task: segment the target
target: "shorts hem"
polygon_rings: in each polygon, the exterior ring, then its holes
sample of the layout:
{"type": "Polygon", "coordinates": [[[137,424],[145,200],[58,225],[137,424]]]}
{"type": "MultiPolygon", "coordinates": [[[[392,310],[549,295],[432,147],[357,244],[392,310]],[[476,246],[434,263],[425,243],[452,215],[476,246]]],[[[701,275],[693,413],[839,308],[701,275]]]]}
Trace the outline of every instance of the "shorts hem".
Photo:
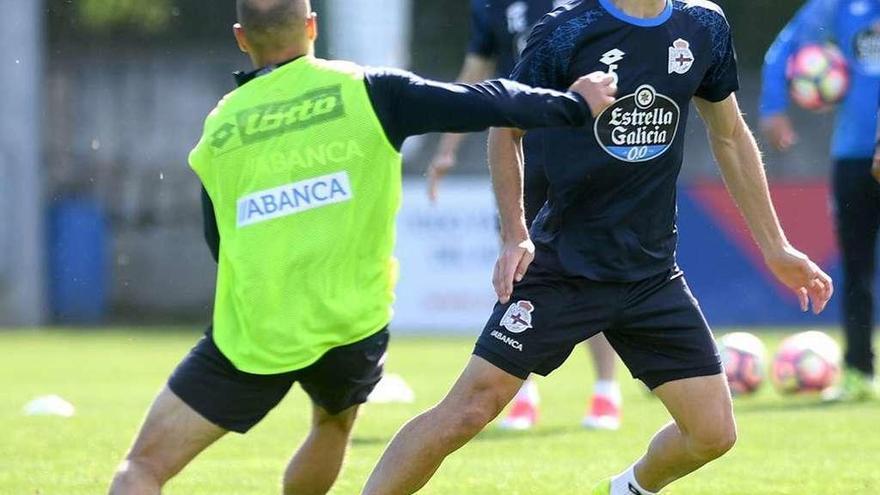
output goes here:
{"type": "Polygon", "coordinates": [[[259,421],[252,424],[247,424],[239,422],[231,422],[220,420],[207,413],[192,400],[187,398],[185,394],[179,392],[173,382],[173,380],[169,380],[167,384],[168,388],[174,395],[205,420],[216,426],[228,431],[240,434],[245,434],[256,425],[259,421]]]}
{"type": "Polygon", "coordinates": [[[640,380],[651,390],[653,390],[660,386],[670,382],[685,379],[718,375],[723,373],[722,363],[712,363],[714,364],[698,367],[682,369],[647,372],[635,377],[640,380]]]}
{"type": "Polygon", "coordinates": [[[241,364],[234,361],[218,342],[214,339],[215,345],[218,349],[232,364],[237,370],[247,374],[263,376],[270,376],[281,375],[301,371],[308,368],[324,358],[327,353],[341,347],[346,347],[369,339],[388,329],[391,323],[387,322],[377,328],[364,333],[350,339],[327,346],[323,346],[322,350],[315,354],[311,357],[294,365],[290,365],[282,367],[254,367],[241,364]]]}
{"type": "Polygon", "coordinates": [[[494,366],[511,375],[524,380],[528,379],[531,372],[516,364],[500,354],[478,343],[475,348],[472,354],[485,360],[494,366]]]}

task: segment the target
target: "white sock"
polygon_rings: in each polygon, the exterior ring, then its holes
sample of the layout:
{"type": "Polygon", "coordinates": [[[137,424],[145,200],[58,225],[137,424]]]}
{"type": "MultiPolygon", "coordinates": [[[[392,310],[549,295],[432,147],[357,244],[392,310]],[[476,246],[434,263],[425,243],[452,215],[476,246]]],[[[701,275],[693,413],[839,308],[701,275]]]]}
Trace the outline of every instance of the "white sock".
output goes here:
{"type": "Polygon", "coordinates": [[[619,385],[615,380],[597,380],[594,385],[594,394],[597,395],[608,398],[617,405],[622,404],[622,398],[619,385]]]}
{"type": "Polygon", "coordinates": [[[526,401],[536,405],[540,403],[540,399],[537,386],[533,380],[530,378],[523,383],[514,400],[517,401],[526,401]]]}
{"type": "Polygon", "coordinates": [[[631,466],[625,471],[612,479],[611,486],[610,495],[658,495],[654,492],[651,492],[641,487],[635,478],[634,465],[631,466]]]}

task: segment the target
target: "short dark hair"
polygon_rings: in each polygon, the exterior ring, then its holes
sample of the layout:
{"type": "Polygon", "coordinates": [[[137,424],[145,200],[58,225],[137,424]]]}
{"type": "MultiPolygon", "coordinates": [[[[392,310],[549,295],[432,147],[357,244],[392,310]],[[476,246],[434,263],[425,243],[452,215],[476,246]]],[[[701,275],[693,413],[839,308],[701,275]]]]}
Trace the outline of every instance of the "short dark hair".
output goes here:
{"type": "Polygon", "coordinates": [[[238,21],[244,27],[250,41],[264,48],[271,48],[281,43],[298,29],[303,29],[303,22],[310,12],[310,2],[306,0],[236,0],[238,21]]]}

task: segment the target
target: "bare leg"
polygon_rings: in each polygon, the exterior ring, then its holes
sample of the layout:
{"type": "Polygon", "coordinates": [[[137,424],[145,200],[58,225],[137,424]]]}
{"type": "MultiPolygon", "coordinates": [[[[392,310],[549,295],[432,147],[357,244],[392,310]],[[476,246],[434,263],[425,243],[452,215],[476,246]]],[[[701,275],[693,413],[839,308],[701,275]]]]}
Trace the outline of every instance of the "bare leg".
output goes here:
{"type": "Polygon", "coordinates": [[[635,477],[644,489],[656,492],[674,481],[691,473],[730,450],[736,441],[736,429],[728,386],[724,374],[673,381],[658,387],[654,392],[659,397],[675,421],[662,429],[653,439],[647,452],[635,465],[635,477]]]}
{"type": "Polygon", "coordinates": [[[516,393],[524,381],[497,368],[481,358],[474,356],[448,395],[436,406],[412,420],[399,431],[389,446],[371,475],[364,490],[364,495],[410,495],[423,487],[438,468],[446,456],[463,446],[495,418],[516,393]]]}
{"type": "Polygon", "coordinates": [[[620,427],[622,399],[619,386],[615,380],[615,372],[617,356],[611,345],[603,333],[599,333],[588,340],[589,349],[593,359],[593,364],[596,375],[592,396],[587,413],[582,422],[583,426],[591,429],[616,430],[620,427]]]}
{"type": "Polygon", "coordinates": [[[358,406],[353,407],[333,416],[319,406],[314,406],[312,426],[308,437],[300,447],[288,465],[284,478],[284,494],[289,495],[324,495],[331,489],[340,472],[348,445],[350,436],[357,414],[358,406]]]}
{"type": "Polygon", "coordinates": [[[160,393],[154,402],[131,449],[117,470],[110,489],[110,495],[158,495],[163,485],[187,465],[199,453],[224,435],[227,431],[206,420],[182,401],[166,387],[160,393]]]}
{"type": "Polygon", "coordinates": [[[589,349],[592,356],[597,379],[600,380],[611,381],[615,381],[616,357],[616,353],[603,333],[599,333],[588,340],[589,349]]]}

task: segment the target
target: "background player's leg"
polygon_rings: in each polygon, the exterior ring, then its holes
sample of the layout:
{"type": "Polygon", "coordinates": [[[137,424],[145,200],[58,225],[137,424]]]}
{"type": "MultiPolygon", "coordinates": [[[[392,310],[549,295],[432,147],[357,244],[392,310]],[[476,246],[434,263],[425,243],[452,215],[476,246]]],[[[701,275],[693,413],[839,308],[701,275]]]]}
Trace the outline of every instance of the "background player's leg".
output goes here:
{"type": "Polygon", "coordinates": [[[616,430],[620,425],[622,399],[618,383],[615,378],[615,374],[617,355],[608,340],[603,333],[599,333],[587,341],[590,353],[592,357],[596,378],[593,395],[587,414],[584,418],[583,425],[589,428],[616,430]]]}
{"type": "Polygon", "coordinates": [[[690,378],[670,382],[657,387],[653,392],[659,397],[675,421],[662,429],[653,439],[647,452],[635,465],[635,478],[644,489],[655,492],[719,457],[732,448],[737,437],[729,389],[724,374],[705,377],[690,378]]]}
{"type": "Polygon", "coordinates": [[[540,396],[537,384],[533,378],[529,378],[523,384],[512,401],[510,408],[507,414],[499,424],[499,428],[507,430],[527,430],[535,426],[539,418],[540,396]]]}
{"type": "Polygon", "coordinates": [[[457,382],[449,393],[438,405],[410,421],[397,434],[380,460],[369,479],[363,493],[367,495],[409,495],[423,487],[438,468],[445,457],[464,445],[493,420],[513,397],[524,381],[505,372],[477,356],[473,356],[457,382]]]}
{"type": "Polygon", "coordinates": [[[871,160],[843,160],[834,164],[834,188],[838,239],[842,254],[844,271],[842,300],[843,322],[846,338],[846,365],[851,370],[869,376],[873,374],[873,359],[871,340],[873,325],[873,287],[875,268],[875,252],[878,228],[880,224],[880,187],[870,174],[871,160]]]}
{"type": "Polygon", "coordinates": [[[313,418],[310,433],[298,450],[287,467],[284,478],[284,493],[288,495],[322,495],[328,492],[336,480],[341,469],[349,441],[350,435],[357,415],[358,407],[352,407],[338,414],[332,415],[316,404],[313,408],[313,418]]]}
{"type": "Polygon", "coordinates": [[[199,453],[224,435],[226,431],[203,418],[166,387],[160,393],[154,402],[131,449],[117,471],[110,489],[111,495],[158,495],[163,485],[181,470],[199,453]]]}
{"type": "Polygon", "coordinates": [[[599,333],[587,341],[589,349],[594,361],[594,365],[596,376],[598,380],[615,381],[616,353],[603,333],[599,333]]]}

